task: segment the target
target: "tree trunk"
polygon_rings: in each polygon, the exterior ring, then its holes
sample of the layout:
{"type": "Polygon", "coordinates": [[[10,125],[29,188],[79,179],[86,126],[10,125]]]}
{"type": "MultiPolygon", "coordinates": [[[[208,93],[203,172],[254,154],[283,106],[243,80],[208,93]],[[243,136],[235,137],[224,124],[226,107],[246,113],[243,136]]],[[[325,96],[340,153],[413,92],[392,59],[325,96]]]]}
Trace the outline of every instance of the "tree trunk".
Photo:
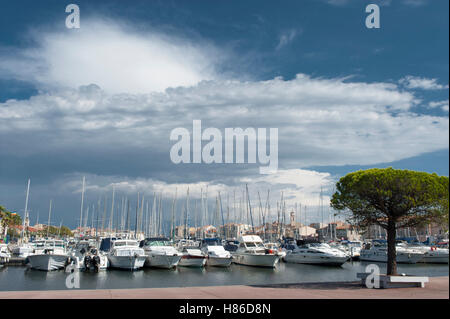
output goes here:
{"type": "Polygon", "coordinates": [[[387,246],[388,244],[387,251],[387,275],[397,275],[397,271],[396,250],[396,222],[390,219],[388,220],[387,237],[387,246]]]}

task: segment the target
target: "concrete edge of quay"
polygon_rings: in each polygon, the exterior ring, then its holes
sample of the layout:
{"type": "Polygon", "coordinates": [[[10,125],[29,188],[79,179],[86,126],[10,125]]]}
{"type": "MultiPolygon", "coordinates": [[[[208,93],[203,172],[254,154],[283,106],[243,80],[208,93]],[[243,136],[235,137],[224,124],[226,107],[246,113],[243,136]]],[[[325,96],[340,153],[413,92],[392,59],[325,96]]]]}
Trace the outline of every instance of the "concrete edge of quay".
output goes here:
{"type": "Polygon", "coordinates": [[[103,289],[93,290],[78,289],[35,291],[0,291],[0,299],[449,299],[449,276],[443,277],[430,277],[430,282],[426,284],[425,288],[405,288],[371,289],[362,286],[360,281],[342,282],[298,283],[263,285],[242,285],[220,286],[153,288],[119,289],[103,289]]]}

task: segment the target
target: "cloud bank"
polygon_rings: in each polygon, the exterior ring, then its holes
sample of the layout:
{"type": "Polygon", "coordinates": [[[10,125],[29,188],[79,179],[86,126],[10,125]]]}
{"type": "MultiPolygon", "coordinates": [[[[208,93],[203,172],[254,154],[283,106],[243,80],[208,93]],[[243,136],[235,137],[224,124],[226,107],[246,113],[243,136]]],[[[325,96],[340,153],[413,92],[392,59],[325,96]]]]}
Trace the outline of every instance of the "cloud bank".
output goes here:
{"type": "Polygon", "coordinates": [[[22,50],[12,49],[3,55],[0,64],[0,70],[4,77],[10,77],[20,80],[33,82],[45,89],[63,86],[74,87],[91,83],[95,83],[110,93],[145,93],[153,91],[162,91],[169,87],[186,86],[193,85],[202,80],[214,79],[218,77],[215,70],[215,66],[221,58],[221,53],[208,43],[198,40],[194,41],[153,30],[141,31],[127,24],[95,19],[84,21],[82,28],[58,32],[34,31],[31,36],[34,46],[22,50]]]}

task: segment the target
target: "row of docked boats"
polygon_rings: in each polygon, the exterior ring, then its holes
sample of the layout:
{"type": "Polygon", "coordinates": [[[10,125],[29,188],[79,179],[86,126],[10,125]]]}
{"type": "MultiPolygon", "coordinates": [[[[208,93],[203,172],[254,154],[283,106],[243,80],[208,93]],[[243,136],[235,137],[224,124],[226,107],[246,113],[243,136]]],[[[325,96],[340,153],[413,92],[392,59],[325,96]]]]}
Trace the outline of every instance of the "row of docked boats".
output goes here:
{"type": "MultiPolygon", "coordinates": [[[[217,238],[206,238],[199,241],[183,239],[175,243],[166,238],[148,238],[141,241],[130,238],[122,238],[110,237],[99,240],[93,239],[86,239],[70,242],[55,239],[39,240],[8,249],[6,245],[0,245],[0,261],[4,261],[13,256],[25,258],[30,268],[48,271],[64,268],[71,270],[105,270],[109,268],[136,270],[145,267],[163,268],[170,269],[178,266],[185,267],[202,267],[206,266],[221,267],[228,267],[232,263],[249,266],[268,267],[273,268],[281,260],[287,263],[340,266],[350,260],[355,259],[372,262],[387,262],[387,247],[385,242],[375,240],[370,243],[351,242],[331,243],[308,243],[301,241],[287,241],[281,245],[274,243],[265,243],[258,235],[245,235],[238,241],[223,241],[217,238]]],[[[422,245],[408,245],[400,241],[396,247],[396,254],[397,262],[413,264],[418,262],[435,263],[448,263],[448,248],[439,248],[422,245]]]]}
{"type": "MultiPolygon", "coordinates": [[[[421,244],[414,244],[410,245],[404,242],[396,242],[396,259],[397,263],[405,263],[410,264],[421,263],[425,263],[448,264],[449,260],[449,248],[441,248],[433,246],[428,246],[421,244]]],[[[387,246],[385,241],[375,240],[370,243],[366,243],[360,253],[359,259],[363,261],[380,262],[386,262],[388,257],[387,246]]]]}
{"type": "Polygon", "coordinates": [[[177,266],[194,267],[212,266],[225,267],[230,266],[236,255],[238,259],[237,263],[260,266],[274,267],[279,258],[279,255],[264,247],[259,236],[243,236],[239,249],[232,253],[223,247],[221,240],[214,238],[206,238],[199,242],[192,240],[180,240],[175,247],[168,238],[150,238],[140,241],[128,238],[123,239],[111,237],[101,239],[100,243],[95,240],[81,240],[75,243],[66,243],[62,240],[50,239],[37,241],[16,246],[11,249],[13,257],[25,258],[30,268],[39,270],[50,271],[65,268],[71,270],[101,270],[112,268],[135,270],[145,266],[160,268],[173,268],[177,266]]]}

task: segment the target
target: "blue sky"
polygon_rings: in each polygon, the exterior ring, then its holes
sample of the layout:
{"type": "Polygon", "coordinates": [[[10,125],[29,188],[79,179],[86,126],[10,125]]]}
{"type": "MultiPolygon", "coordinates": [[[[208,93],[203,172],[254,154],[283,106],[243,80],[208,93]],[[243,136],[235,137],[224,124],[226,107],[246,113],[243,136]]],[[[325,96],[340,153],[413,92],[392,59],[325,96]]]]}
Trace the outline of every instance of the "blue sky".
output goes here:
{"type": "Polygon", "coordinates": [[[163,192],[168,199],[176,187],[181,193],[187,185],[198,192],[203,187],[230,193],[248,181],[253,191],[271,188],[277,200],[282,189],[288,194],[289,204],[300,203],[312,206],[317,205],[319,188],[323,185],[329,194],[336,178],[354,169],[391,166],[448,175],[448,1],[406,0],[392,1],[326,0],[306,1],[77,1],[81,11],[81,27],[78,31],[65,29],[65,3],[58,1],[19,1],[2,3],[0,13],[0,110],[2,159],[0,163],[0,201],[12,210],[23,211],[26,180],[32,178],[31,210],[35,216],[38,210],[45,215],[50,198],[54,199],[58,216],[74,227],[78,219],[81,176],[87,175],[90,200],[95,203],[98,197],[110,193],[113,184],[126,196],[134,198],[137,191],[144,193],[163,192]],[[278,127],[280,132],[279,161],[280,170],[277,176],[262,177],[258,174],[255,165],[174,165],[168,158],[170,130],[179,126],[188,127],[196,117],[202,119],[205,125],[221,128],[239,125],[243,127],[278,127]],[[381,9],[381,29],[365,28],[365,5],[378,2],[381,9]]]}

